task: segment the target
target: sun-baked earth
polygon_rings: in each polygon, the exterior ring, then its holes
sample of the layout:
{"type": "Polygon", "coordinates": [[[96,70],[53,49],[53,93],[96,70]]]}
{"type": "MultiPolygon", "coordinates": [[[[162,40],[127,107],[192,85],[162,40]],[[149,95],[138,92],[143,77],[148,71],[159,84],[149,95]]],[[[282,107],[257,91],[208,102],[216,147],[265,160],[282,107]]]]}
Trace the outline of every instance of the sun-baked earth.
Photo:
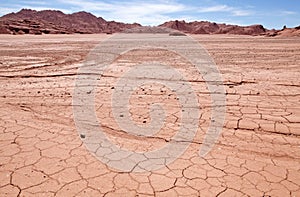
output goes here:
{"type": "MultiPolygon", "coordinates": [[[[159,196],[300,196],[300,58],[300,38],[276,38],[218,35],[193,35],[210,53],[223,76],[226,90],[226,114],[224,127],[221,135],[210,153],[203,158],[197,155],[210,121],[211,105],[209,94],[203,81],[194,79],[196,73],[185,62],[178,59],[172,53],[156,50],[138,50],[122,55],[114,64],[134,63],[136,61],[157,59],[168,62],[182,72],[192,83],[196,89],[201,109],[200,127],[194,140],[184,154],[173,163],[157,171],[144,173],[125,173],[112,169],[99,161],[87,151],[76,129],[73,117],[72,98],[77,70],[91,49],[101,41],[110,37],[110,35],[44,35],[40,36],[28,35],[19,36],[5,35],[0,36],[0,175],[0,196],[159,196]]],[[[158,133],[159,137],[143,140],[119,131],[113,130],[116,126],[110,114],[109,99],[114,89],[114,84],[117,80],[115,75],[109,75],[98,83],[96,99],[97,115],[111,141],[125,148],[137,151],[143,151],[156,148],[165,144],[178,128],[179,122],[178,114],[180,110],[175,93],[161,86],[146,85],[137,89],[132,96],[130,112],[134,121],[141,125],[149,123],[148,103],[159,102],[165,104],[167,115],[165,127],[158,133]]],[[[119,69],[109,68],[118,74],[119,69]]]]}

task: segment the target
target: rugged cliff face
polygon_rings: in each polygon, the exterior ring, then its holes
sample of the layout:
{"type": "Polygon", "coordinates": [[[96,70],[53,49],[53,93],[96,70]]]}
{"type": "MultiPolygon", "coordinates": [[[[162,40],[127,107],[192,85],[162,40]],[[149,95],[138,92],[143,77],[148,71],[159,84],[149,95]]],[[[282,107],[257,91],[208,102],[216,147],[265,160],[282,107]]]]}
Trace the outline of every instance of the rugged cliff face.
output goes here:
{"type": "Polygon", "coordinates": [[[48,34],[89,33],[113,33],[122,31],[129,28],[138,27],[142,25],[136,23],[132,24],[127,24],[119,22],[111,21],[107,21],[100,17],[96,17],[90,13],[84,12],[79,12],[71,14],[64,14],[63,12],[59,11],[50,10],[38,11],[27,9],[23,9],[16,13],[11,13],[4,16],[0,18],[0,33],[9,34],[48,34]]]}

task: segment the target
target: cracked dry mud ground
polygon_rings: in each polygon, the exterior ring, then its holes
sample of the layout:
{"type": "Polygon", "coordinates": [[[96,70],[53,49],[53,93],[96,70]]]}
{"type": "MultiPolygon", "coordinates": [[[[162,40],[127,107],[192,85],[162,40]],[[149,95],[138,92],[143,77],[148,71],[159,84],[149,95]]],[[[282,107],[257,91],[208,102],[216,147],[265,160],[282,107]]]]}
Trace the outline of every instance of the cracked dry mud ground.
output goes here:
{"type": "MultiPolygon", "coordinates": [[[[202,158],[197,155],[209,123],[210,111],[210,102],[205,83],[201,80],[192,82],[198,96],[201,109],[200,127],[194,140],[184,154],[173,163],[160,170],[146,173],[126,173],[111,169],[91,155],[84,146],[76,130],[72,110],[72,97],[76,72],[78,67],[91,49],[108,35],[59,35],[37,36],[15,36],[1,35],[0,40],[0,119],[0,196],[167,196],[300,196],[300,58],[300,38],[271,38],[240,36],[193,36],[204,46],[213,57],[223,76],[227,94],[227,103],[224,129],[216,144],[208,155],[202,158]]],[[[111,75],[100,81],[96,102],[98,118],[103,122],[103,128],[112,141],[129,149],[144,151],[162,146],[176,131],[179,120],[176,114],[180,108],[176,101],[176,95],[169,90],[158,86],[147,86],[139,88],[132,97],[130,110],[133,120],[142,125],[149,121],[148,104],[154,102],[164,103],[167,112],[166,125],[156,138],[141,140],[129,135],[123,135],[116,131],[116,126],[110,115],[108,98],[111,94],[116,77],[111,75]]],[[[163,51],[141,51],[130,54],[126,54],[114,63],[119,64],[130,63],[138,57],[142,59],[145,54],[152,58],[161,53],[167,62],[172,62],[173,55],[163,51]]],[[[183,61],[179,60],[178,69],[188,76],[194,74],[192,70],[186,69],[183,61]]],[[[111,68],[116,74],[120,73],[118,69],[111,68]]]]}

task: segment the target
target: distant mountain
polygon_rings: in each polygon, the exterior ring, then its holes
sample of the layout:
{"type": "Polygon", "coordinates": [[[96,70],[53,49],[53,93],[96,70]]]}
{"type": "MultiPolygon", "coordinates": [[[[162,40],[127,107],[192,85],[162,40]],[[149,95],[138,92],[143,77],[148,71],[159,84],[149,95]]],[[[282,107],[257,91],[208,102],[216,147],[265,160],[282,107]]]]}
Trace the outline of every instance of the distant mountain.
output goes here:
{"type": "Polygon", "coordinates": [[[11,13],[0,17],[0,34],[64,34],[79,33],[83,34],[102,33],[114,33],[126,30],[126,32],[144,32],[161,33],[167,30],[162,28],[169,28],[186,33],[195,34],[225,34],[248,35],[282,36],[284,37],[295,36],[300,36],[300,26],[293,28],[285,28],[281,30],[267,30],[261,25],[242,26],[225,24],[221,24],[205,21],[198,21],[192,22],[178,21],[178,20],[166,22],[156,27],[142,27],[139,23],[129,24],[112,21],[107,21],[101,17],[97,17],[90,13],[83,11],[71,14],[65,14],[60,11],[51,10],[37,11],[29,9],[23,9],[16,13],[11,13]],[[137,29],[131,31],[132,27],[137,29]]]}
{"type": "Polygon", "coordinates": [[[82,33],[86,34],[91,33],[113,33],[122,31],[129,28],[138,27],[142,25],[136,23],[132,24],[127,24],[119,22],[111,21],[107,21],[100,17],[96,17],[90,13],[84,12],[79,12],[71,14],[65,14],[60,11],[50,10],[38,11],[27,9],[23,9],[16,13],[11,13],[0,17],[0,33],[17,34],[57,34],[82,33]]]}
{"type": "Polygon", "coordinates": [[[160,25],[158,26],[165,27],[166,27],[174,29],[181,31],[185,33],[198,34],[227,34],[248,35],[261,35],[266,33],[267,29],[265,29],[262,25],[242,26],[233,25],[221,24],[214,23],[206,21],[201,21],[189,22],[181,21],[175,20],[177,21],[170,21],[160,25]]]}

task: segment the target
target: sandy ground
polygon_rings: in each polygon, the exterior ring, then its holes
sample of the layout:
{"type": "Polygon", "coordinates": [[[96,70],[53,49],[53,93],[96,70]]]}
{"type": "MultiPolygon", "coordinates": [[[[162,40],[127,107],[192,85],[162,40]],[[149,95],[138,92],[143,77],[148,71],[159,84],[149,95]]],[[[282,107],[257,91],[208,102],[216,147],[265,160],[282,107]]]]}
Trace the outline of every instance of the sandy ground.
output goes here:
{"type": "MultiPolygon", "coordinates": [[[[199,123],[200,127],[194,140],[184,154],[174,162],[157,171],[139,173],[123,172],[113,169],[99,161],[87,151],[77,132],[73,118],[72,99],[77,70],[89,51],[109,35],[59,35],[37,36],[20,36],[0,35],[0,42],[0,163],[0,196],[154,196],[300,196],[300,47],[300,38],[271,38],[242,36],[204,35],[194,36],[208,51],[214,59],[223,76],[226,90],[226,111],[225,124],[221,135],[210,153],[203,158],[197,154],[209,123],[211,103],[203,82],[194,80],[193,85],[197,90],[202,111],[199,123]]],[[[181,107],[176,104],[176,96],[168,89],[156,92],[154,87],[143,87],[137,90],[132,98],[132,108],[133,120],[142,125],[148,122],[147,104],[162,99],[166,107],[167,112],[166,126],[157,134],[159,137],[144,140],[115,132],[116,126],[110,114],[107,98],[112,94],[115,77],[111,76],[99,82],[107,85],[99,85],[96,96],[97,116],[110,139],[115,143],[132,150],[146,151],[163,145],[178,127],[178,117],[172,115],[181,107]]],[[[138,51],[139,57],[145,56],[155,58],[159,53],[171,63],[173,56],[162,51],[146,52],[138,51]]],[[[193,76],[193,71],[185,68],[186,64],[179,64],[179,68],[189,76],[193,76]]],[[[134,54],[126,54],[117,61],[135,60],[134,54]]]]}

